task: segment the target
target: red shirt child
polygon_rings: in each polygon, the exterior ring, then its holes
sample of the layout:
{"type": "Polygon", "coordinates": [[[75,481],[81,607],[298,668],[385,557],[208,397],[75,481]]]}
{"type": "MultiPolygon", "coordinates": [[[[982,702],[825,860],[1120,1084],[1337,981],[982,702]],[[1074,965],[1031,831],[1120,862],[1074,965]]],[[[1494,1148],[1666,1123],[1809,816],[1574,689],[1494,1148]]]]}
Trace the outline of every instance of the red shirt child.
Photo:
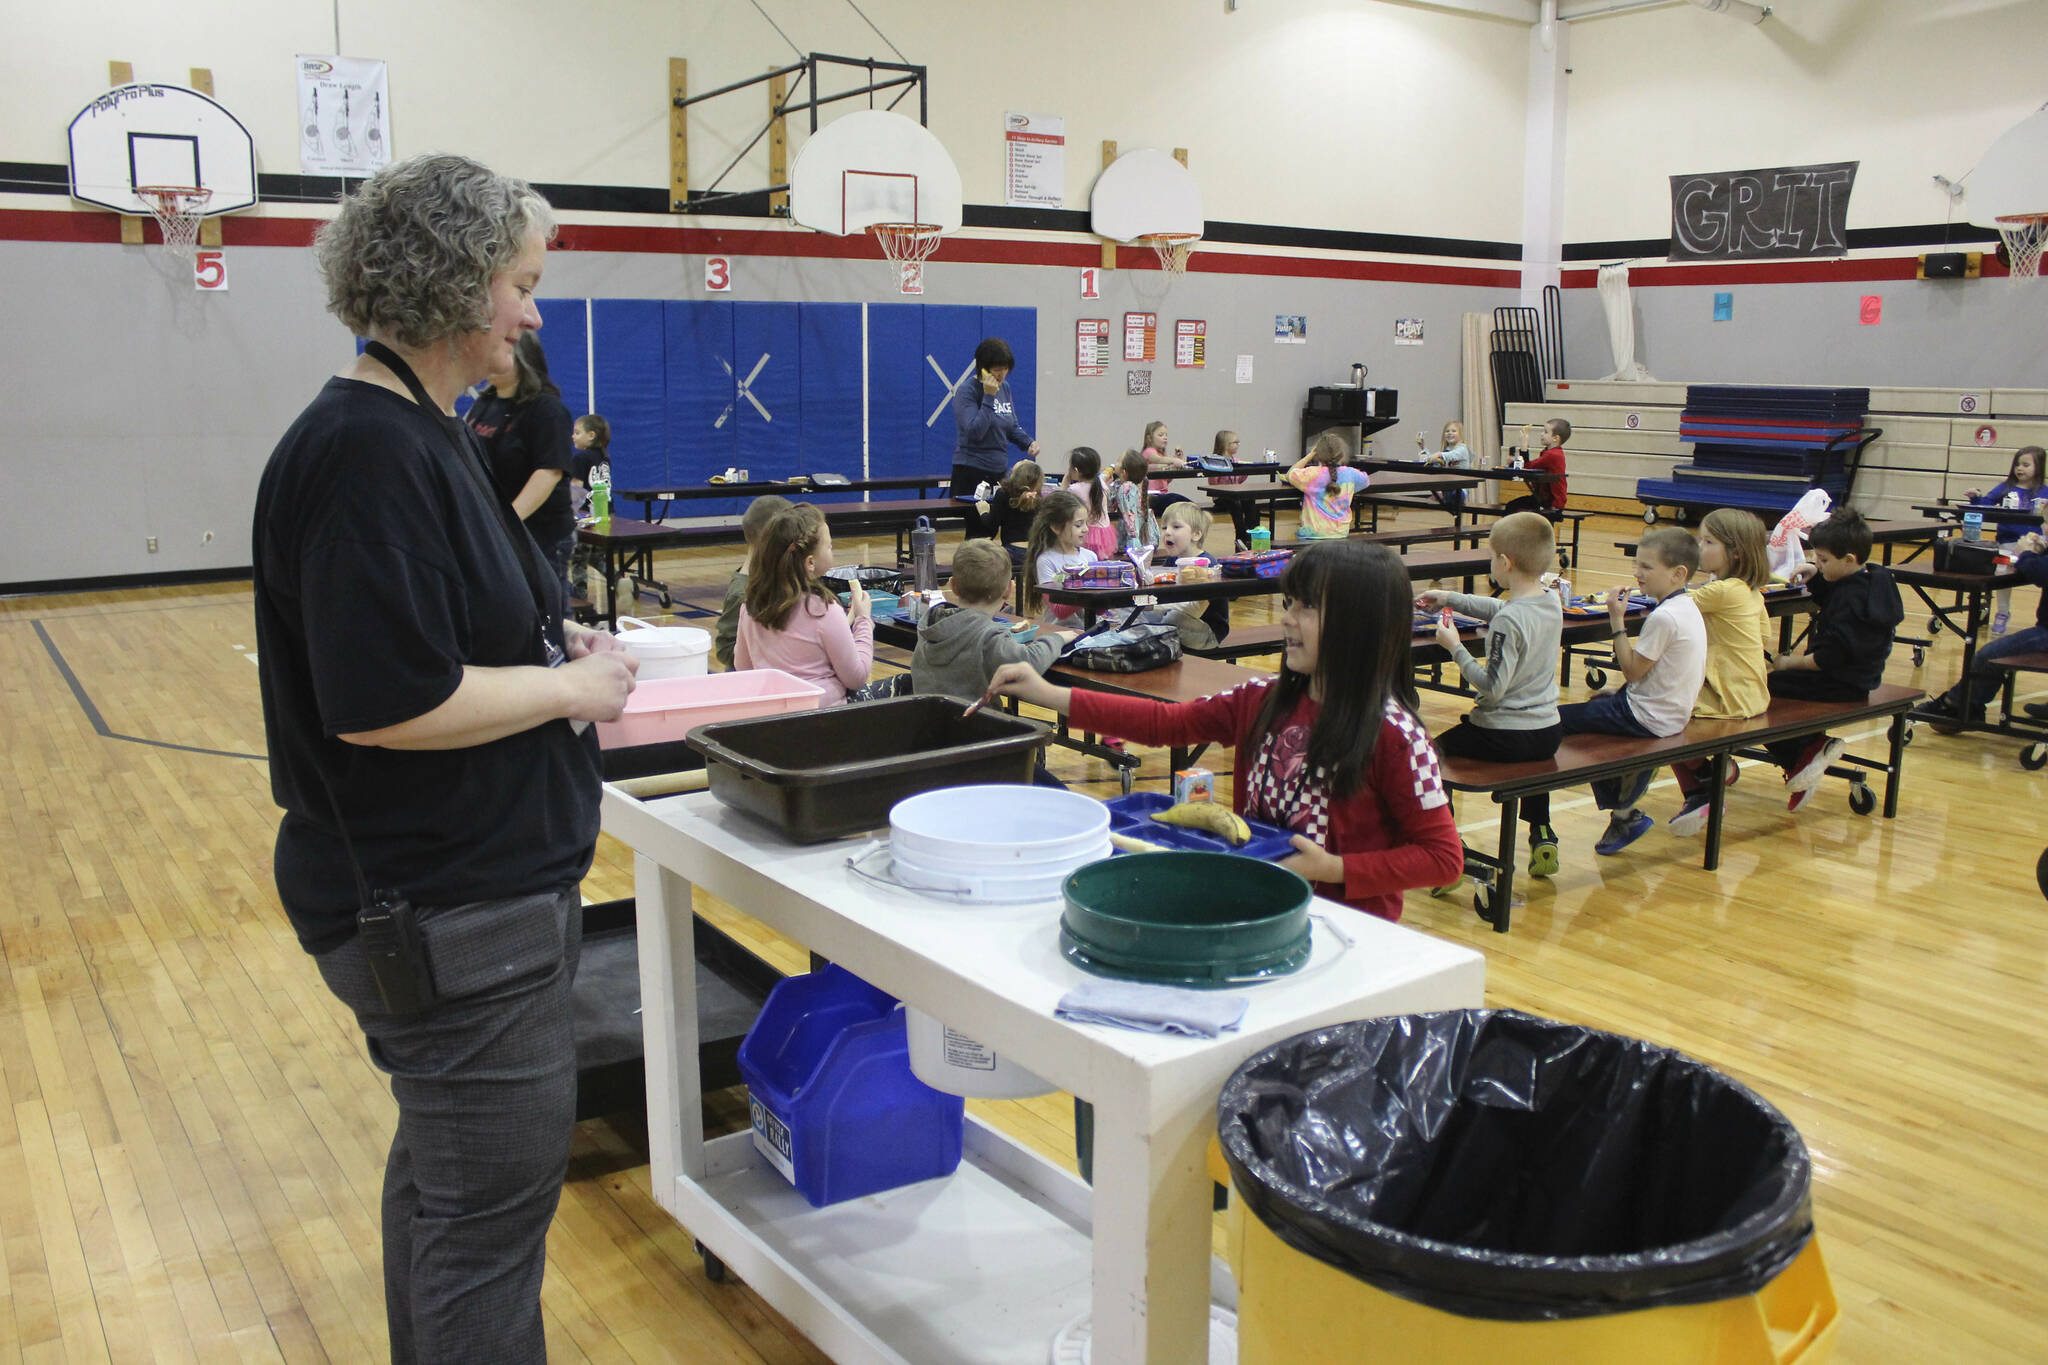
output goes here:
{"type": "Polygon", "coordinates": [[[1526,462],[1529,469],[1553,472],[1558,476],[1555,480],[1532,485],[1531,494],[1540,506],[1559,511],[1566,507],[1567,489],[1565,453],[1561,444],[1548,445],[1539,455],[1526,462]]]}

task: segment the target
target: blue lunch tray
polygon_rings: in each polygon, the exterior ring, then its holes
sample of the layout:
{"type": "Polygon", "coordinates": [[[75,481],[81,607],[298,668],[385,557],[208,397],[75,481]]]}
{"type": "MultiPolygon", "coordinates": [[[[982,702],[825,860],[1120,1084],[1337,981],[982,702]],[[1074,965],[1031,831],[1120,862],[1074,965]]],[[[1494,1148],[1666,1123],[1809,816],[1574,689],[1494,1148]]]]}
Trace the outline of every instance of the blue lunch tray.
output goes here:
{"type": "Polygon", "coordinates": [[[1248,819],[1252,837],[1242,846],[1234,847],[1221,837],[1202,830],[1160,823],[1149,817],[1177,803],[1165,793],[1137,792],[1104,802],[1111,814],[1112,832],[1177,850],[1230,853],[1271,862],[1293,854],[1290,831],[1248,819]]]}

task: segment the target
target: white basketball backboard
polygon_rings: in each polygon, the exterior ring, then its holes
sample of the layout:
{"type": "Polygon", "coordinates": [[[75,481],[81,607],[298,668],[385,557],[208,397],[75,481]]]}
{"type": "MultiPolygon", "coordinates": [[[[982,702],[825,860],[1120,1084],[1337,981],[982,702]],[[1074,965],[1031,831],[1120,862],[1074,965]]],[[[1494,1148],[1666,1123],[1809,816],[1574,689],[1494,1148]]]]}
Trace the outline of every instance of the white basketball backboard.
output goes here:
{"type": "Polygon", "coordinates": [[[203,211],[210,216],[248,207],[257,202],[252,137],[235,115],[209,97],[186,87],[156,83],[136,83],[112,88],[82,109],[69,125],[71,193],[76,199],[121,213],[144,217],[152,210],[134,191],[138,185],[202,186],[212,193],[203,211]]]}
{"type": "Polygon", "coordinates": [[[1206,226],[1199,185],[1192,173],[1168,152],[1142,147],[1123,154],[1102,171],[1090,194],[1091,229],[1098,235],[1127,243],[1145,235],[1190,233],[1201,236],[1206,226]]]}
{"type": "Polygon", "coordinates": [[[845,115],[824,125],[803,143],[790,168],[790,208],[793,221],[822,232],[849,236],[881,223],[926,223],[950,233],[961,228],[962,194],[958,168],[939,140],[914,119],[882,110],[865,110],[845,115]]]}
{"type": "Polygon", "coordinates": [[[1984,227],[1995,227],[1997,218],[2015,215],[2048,213],[2048,107],[2015,124],[1989,147],[1965,182],[1965,205],[1971,222],[1984,227]]]}

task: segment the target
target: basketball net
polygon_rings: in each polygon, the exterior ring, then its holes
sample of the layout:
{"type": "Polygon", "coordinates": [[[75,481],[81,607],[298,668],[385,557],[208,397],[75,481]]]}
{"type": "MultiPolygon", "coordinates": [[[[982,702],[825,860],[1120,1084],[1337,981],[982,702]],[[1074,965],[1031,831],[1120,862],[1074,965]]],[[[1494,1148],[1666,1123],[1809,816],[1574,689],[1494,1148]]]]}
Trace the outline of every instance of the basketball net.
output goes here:
{"type": "Polygon", "coordinates": [[[1136,239],[1137,243],[1152,248],[1159,261],[1161,270],[1174,277],[1184,276],[1195,242],[1201,239],[1198,233],[1160,233],[1142,235],[1136,239]]]}
{"type": "Polygon", "coordinates": [[[213,191],[202,187],[178,186],[137,186],[133,192],[147,204],[162,234],[164,248],[172,253],[190,259],[196,256],[199,226],[213,191]]]}
{"type": "Polygon", "coordinates": [[[2008,252],[2010,276],[2014,278],[2037,278],[2044,242],[2048,242],[2048,212],[2001,217],[1997,219],[1998,229],[2008,252]]]}
{"type": "Polygon", "coordinates": [[[885,258],[897,264],[899,293],[922,294],[922,265],[936,252],[944,231],[938,224],[906,222],[875,223],[866,229],[878,242],[885,258]]]}

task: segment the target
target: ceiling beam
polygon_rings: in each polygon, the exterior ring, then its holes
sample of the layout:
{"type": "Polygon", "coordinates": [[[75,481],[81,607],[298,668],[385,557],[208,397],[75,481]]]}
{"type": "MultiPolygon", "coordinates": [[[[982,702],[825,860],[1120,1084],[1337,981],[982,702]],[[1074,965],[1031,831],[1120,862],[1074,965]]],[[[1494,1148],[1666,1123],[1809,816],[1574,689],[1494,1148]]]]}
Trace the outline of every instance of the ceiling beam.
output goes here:
{"type": "Polygon", "coordinates": [[[1539,10],[1538,0],[1394,0],[1407,6],[1462,12],[1492,18],[1504,19],[1533,25],[1537,21],[1539,10]]]}

